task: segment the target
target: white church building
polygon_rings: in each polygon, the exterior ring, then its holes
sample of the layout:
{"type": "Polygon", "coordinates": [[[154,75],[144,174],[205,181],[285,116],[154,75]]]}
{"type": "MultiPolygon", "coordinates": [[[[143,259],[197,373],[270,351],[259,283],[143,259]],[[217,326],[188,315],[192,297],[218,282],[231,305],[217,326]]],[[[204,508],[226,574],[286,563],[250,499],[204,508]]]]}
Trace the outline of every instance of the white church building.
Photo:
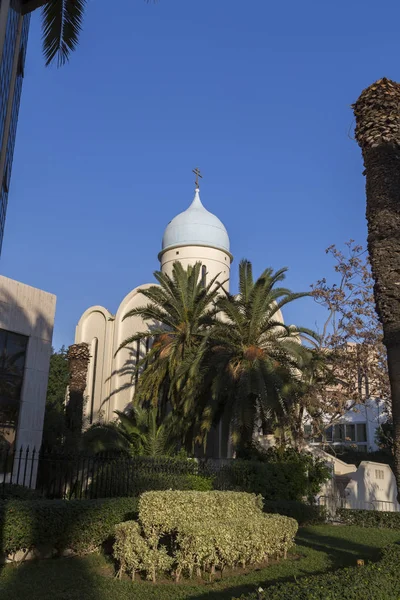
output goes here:
{"type": "MultiPolygon", "coordinates": [[[[115,419],[114,410],[124,411],[132,401],[135,383],[132,379],[133,366],[149,351],[149,342],[137,342],[116,352],[125,340],[138,332],[147,331],[148,325],[138,315],[124,320],[125,315],[134,308],[145,305],[149,302],[139,291],[156,284],[144,283],[131,290],[123,300],[115,315],[103,306],[92,306],[83,313],[76,328],[75,343],[85,342],[89,345],[91,357],[89,366],[86,393],[87,401],[85,409],[87,422],[91,424],[101,420],[107,422],[115,419]]],[[[165,229],[159,254],[160,268],[163,273],[171,275],[174,262],[179,261],[185,267],[200,262],[202,266],[202,277],[209,280],[216,277],[218,282],[228,291],[231,265],[233,260],[228,233],[222,222],[204,207],[201,200],[197,181],[195,196],[189,207],[172,219],[165,229]]],[[[372,400],[361,407],[355,407],[333,425],[327,426],[325,439],[311,439],[311,445],[320,446],[328,443],[332,446],[354,444],[359,451],[377,450],[375,439],[377,426],[386,419],[379,401],[372,400]]],[[[221,447],[221,437],[226,438],[226,434],[213,439],[212,455],[227,456],[230,451],[221,447]]],[[[307,436],[307,421],[305,421],[305,432],[307,436]]],[[[284,321],[280,313],[279,318],[284,321]]]]}
{"type": "MultiPolygon", "coordinates": [[[[140,317],[134,317],[124,320],[124,314],[136,307],[145,305],[149,302],[139,291],[154,284],[145,283],[133,289],[122,301],[115,315],[102,306],[93,306],[87,309],[81,317],[76,328],[75,343],[85,342],[89,345],[91,358],[88,372],[86,414],[89,424],[100,420],[109,421],[115,419],[114,410],[125,410],[132,400],[134,388],[132,384],[132,365],[148,351],[144,342],[117,351],[123,341],[138,332],[147,330],[148,326],[140,317]]],[[[200,262],[202,266],[202,277],[209,279],[218,276],[217,280],[228,291],[231,264],[233,260],[228,233],[222,222],[204,207],[200,199],[199,187],[197,185],[194,198],[188,209],[177,215],[167,226],[163,235],[161,251],[158,256],[162,273],[171,275],[174,262],[180,261],[184,267],[200,262]]]]}

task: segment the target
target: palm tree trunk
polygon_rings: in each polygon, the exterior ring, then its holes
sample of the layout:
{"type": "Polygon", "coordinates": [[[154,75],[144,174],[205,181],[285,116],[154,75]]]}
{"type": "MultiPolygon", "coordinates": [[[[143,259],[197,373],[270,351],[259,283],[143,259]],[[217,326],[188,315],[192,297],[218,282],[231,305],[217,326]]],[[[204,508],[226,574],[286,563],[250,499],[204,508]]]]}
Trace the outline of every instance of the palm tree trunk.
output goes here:
{"type": "Polygon", "coordinates": [[[368,235],[368,246],[373,276],[375,281],[374,292],[377,312],[383,325],[384,341],[387,350],[394,430],[395,474],[398,492],[398,498],[400,502],[400,117],[399,113],[400,101],[400,85],[387,79],[382,79],[364,90],[353,107],[356,120],[356,139],[362,150],[364,160],[366,179],[368,235]]]}
{"type": "Polygon", "coordinates": [[[73,345],[69,347],[67,356],[69,369],[69,400],[66,409],[67,428],[66,443],[66,450],[73,452],[78,451],[79,447],[83,424],[84,394],[86,388],[88,367],[90,359],[89,346],[85,343],[73,345]]]}

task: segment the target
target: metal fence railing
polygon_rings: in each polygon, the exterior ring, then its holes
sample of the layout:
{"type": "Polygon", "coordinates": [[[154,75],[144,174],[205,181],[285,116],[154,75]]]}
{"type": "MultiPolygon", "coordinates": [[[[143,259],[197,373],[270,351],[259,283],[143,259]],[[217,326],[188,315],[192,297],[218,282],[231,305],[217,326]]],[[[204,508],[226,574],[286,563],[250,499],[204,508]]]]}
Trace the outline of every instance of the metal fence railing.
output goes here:
{"type": "Polygon", "coordinates": [[[317,498],[318,506],[324,506],[330,515],[335,515],[338,509],[361,510],[373,510],[385,512],[400,512],[400,506],[397,502],[379,500],[373,499],[368,501],[364,500],[349,501],[347,498],[333,495],[322,495],[317,498]]]}
{"type": "Polygon", "coordinates": [[[230,489],[232,482],[229,473],[229,461],[171,458],[151,458],[108,453],[93,455],[71,455],[63,453],[48,453],[21,447],[18,451],[0,451],[0,497],[7,494],[12,484],[35,490],[36,495],[48,498],[102,498],[135,495],[151,489],[192,489],[196,482],[193,478],[200,477],[212,477],[219,489],[230,489]]]}

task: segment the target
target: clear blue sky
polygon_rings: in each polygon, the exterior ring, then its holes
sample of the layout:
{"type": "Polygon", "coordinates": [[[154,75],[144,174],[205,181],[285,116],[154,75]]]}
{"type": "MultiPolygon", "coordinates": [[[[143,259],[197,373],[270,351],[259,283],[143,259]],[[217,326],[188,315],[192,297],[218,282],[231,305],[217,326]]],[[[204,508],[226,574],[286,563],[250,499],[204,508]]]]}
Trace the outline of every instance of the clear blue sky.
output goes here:
{"type": "MultiPolygon", "coordinates": [[[[1,264],[2,274],[55,293],[58,297],[54,341],[55,347],[73,342],[75,326],[83,310],[96,303],[114,311],[131,288],[152,280],[163,231],[169,220],[191,203],[193,192],[192,168],[199,166],[203,170],[202,199],[207,208],[219,216],[228,229],[234,258],[232,288],[236,286],[238,261],[244,256],[252,261],[257,272],[267,266],[289,266],[288,284],[296,291],[308,290],[311,282],[332,272],[323,250],[332,243],[341,245],[351,237],[364,244],[366,233],[363,167],[360,152],[352,138],[353,118],[350,106],[365,86],[382,76],[400,80],[399,2],[343,1],[333,3],[254,0],[162,0],[152,5],[140,0],[118,0],[119,11],[109,11],[110,1],[90,0],[80,46],[67,67],[45,69],[41,54],[39,15],[35,15],[32,22],[1,264]]],[[[323,317],[311,300],[304,300],[285,313],[286,320],[310,326],[323,317]]]]}

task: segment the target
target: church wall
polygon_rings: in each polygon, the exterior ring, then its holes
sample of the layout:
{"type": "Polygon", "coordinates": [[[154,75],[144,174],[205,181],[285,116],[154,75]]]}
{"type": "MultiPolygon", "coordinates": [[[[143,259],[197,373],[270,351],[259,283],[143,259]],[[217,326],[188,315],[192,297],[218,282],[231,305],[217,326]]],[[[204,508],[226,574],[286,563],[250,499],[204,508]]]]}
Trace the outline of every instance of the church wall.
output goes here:
{"type": "Polygon", "coordinates": [[[229,292],[229,280],[230,274],[231,256],[227,253],[221,250],[203,246],[181,246],[167,250],[161,254],[160,259],[162,272],[171,276],[174,262],[178,261],[182,264],[184,268],[197,262],[202,262],[207,268],[207,282],[217,275],[219,275],[218,282],[225,282],[224,287],[229,292]]]}
{"type": "Polygon", "coordinates": [[[139,317],[130,317],[123,320],[124,315],[134,308],[141,306],[145,306],[149,303],[148,299],[138,292],[140,289],[147,288],[155,284],[147,284],[137,287],[129,293],[122,302],[115,317],[115,331],[113,347],[112,378],[112,387],[113,393],[111,399],[112,411],[117,410],[124,411],[131,401],[134,393],[134,387],[132,387],[132,369],[136,363],[137,359],[141,359],[146,353],[146,343],[142,342],[139,346],[135,343],[118,351],[121,343],[131,336],[139,332],[147,331],[148,327],[146,323],[139,317]]]}
{"type": "Polygon", "coordinates": [[[82,316],[76,328],[75,343],[86,342],[89,346],[91,357],[88,372],[86,394],[85,416],[89,423],[95,422],[100,419],[108,421],[112,418],[109,408],[109,401],[111,386],[110,378],[112,362],[112,353],[114,329],[114,318],[108,310],[100,306],[96,306],[88,309],[82,316]]]}

